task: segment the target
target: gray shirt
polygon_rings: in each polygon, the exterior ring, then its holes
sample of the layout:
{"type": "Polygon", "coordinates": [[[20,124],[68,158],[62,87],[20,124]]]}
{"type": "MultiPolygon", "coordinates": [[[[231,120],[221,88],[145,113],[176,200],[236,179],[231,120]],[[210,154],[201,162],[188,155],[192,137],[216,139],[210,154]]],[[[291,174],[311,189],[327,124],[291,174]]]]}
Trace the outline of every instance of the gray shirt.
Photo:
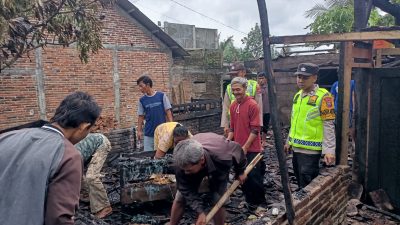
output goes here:
{"type": "Polygon", "coordinates": [[[63,136],[62,132],[51,126],[45,126],[42,128],[35,128],[13,131],[0,135],[0,193],[2,193],[0,199],[0,225],[53,225],[57,224],[70,225],[74,224],[73,216],[79,203],[80,184],[82,175],[82,162],[80,154],[68,140],[63,136]]]}

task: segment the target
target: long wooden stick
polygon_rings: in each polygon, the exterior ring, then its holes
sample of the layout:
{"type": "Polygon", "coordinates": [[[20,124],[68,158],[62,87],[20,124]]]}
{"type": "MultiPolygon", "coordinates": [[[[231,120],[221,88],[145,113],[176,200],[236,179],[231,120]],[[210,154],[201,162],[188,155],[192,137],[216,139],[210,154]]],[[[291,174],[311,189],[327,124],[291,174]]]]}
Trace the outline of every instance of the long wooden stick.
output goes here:
{"type": "Polygon", "coordinates": [[[266,4],[265,0],[257,0],[260,17],[260,21],[263,40],[264,61],[265,71],[267,78],[269,101],[272,126],[275,139],[275,144],[279,165],[281,179],[284,196],[285,200],[286,212],[288,223],[291,225],[295,224],[295,214],[291,192],[290,188],[288,170],[286,160],[286,156],[283,149],[283,139],[281,131],[281,126],[279,121],[276,92],[275,78],[273,72],[272,66],[271,47],[269,40],[270,35],[268,17],[266,4]]]}
{"type": "MultiPolygon", "coordinates": [[[[240,182],[239,180],[235,180],[232,184],[226,191],[223,195],[219,200],[208,214],[206,217],[206,224],[212,219],[217,212],[224,204],[227,199],[235,190],[238,186],[239,186],[240,182]]],[[[262,152],[256,155],[251,162],[246,168],[244,172],[245,175],[247,175],[262,158],[262,152]]]]}

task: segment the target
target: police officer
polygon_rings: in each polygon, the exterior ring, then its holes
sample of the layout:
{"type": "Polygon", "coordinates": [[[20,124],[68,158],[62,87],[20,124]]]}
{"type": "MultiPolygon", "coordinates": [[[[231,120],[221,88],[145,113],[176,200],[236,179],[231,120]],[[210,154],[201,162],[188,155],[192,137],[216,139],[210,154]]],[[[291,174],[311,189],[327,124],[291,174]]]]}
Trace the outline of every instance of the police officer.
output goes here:
{"type": "Polygon", "coordinates": [[[319,67],[311,63],[300,63],[295,74],[297,77],[297,84],[300,89],[295,95],[293,99],[293,103],[291,119],[291,126],[287,142],[284,148],[287,153],[293,150],[293,167],[299,188],[303,188],[309,184],[319,173],[319,162],[321,155],[324,155],[324,160],[327,165],[333,165],[335,161],[335,147],[336,149],[334,126],[335,113],[334,110],[334,100],[330,93],[325,89],[320,87],[316,84],[319,67]]]}

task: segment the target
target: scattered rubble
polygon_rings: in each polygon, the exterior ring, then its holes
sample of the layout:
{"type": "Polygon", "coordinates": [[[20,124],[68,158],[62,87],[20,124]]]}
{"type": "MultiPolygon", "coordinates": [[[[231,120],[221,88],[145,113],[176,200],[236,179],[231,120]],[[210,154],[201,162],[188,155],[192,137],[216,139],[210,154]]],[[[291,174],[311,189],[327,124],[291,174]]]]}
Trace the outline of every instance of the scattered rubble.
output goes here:
{"type": "Polygon", "coordinates": [[[386,210],[389,211],[394,210],[394,208],[391,203],[388,196],[384,190],[383,189],[379,189],[369,193],[369,195],[371,198],[371,199],[376,207],[382,210],[386,210]]]}
{"type": "Polygon", "coordinates": [[[352,225],[396,225],[400,224],[400,220],[397,220],[389,216],[382,214],[382,213],[371,210],[367,205],[365,205],[357,200],[353,201],[355,199],[353,199],[349,201],[347,209],[347,224],[352,225]]]}
{"type": "MultiPolygon", "coordinates": [[[[113,167],[105,167],[103,171],[106,175],[103,179],[105,185],[113,208],[113,214],[103,220],[99,220],[93,217],[90,212],[88,203],[82,202],[76,218],[76,225],[123,225],[146,224],[164,224],[169,221],[170,211],[173,200],[168,200],[144,202],[136,202],[125,206],[121,204],[120,197],[120,184],[125,185],[120,179],[120,173],[117,165],[127,169],[125,174],[128,181],[127,184],[140,186],[139,183],[144,181],[159,185],[167,185],[175,182],[172,177],[167,175],[161,176],[155,176],[152,174],[162,173],[166,174],[170,173],[172,158],[167,158],[163,161],[154,164],[154,160],[143,159],[137,160],[128,160],[136,157],[135,154],[126,154],[107,163],[113,167]],[[147,169],[143,170],[143,166],[133,166],[139,162],[147,164],[147,169]],[[137,174],[145,174],[140,176],[137,174]]],[[[286,210],[282,202],[284,198],[282,187],[280,183],[279,167],[275,149],[267,147],[264,153],[264,160],[267,166],[266,174],[264,178],[264,184],[266,191],[267,203],[260,206],[255,210],[249,209],[244,203],[244,197],[240,188],[235,191],[230,198],[230,202],[226,209],[227,212],[226,223],[231,225],[258,224],[271,224],[276,215],[286,210]]],[[[391,217],[368,209],[364,204],[357,200],[351,200],[348,205],[347,212],[347,224],[367,225],[368,224],[400,224],[400,221],[397,221],[391,217]]],[[[302,199],[306,194],[303,189],[297,190],[297,185],[295,179],[290,156],[287,160],[289,174],[290,186],[295,198],[302,199]]],[[[181,225],[189,225],[194,223],[196,219],[196,213],[187,207],[184,216],[181,221],[181,225]]],[[[269,134],[268,144],[273,144],[273,135],[269,134]]],[[[356,186],[356,191],[352,194],[358,197],[359,193],[358,186],[356,186]]],[[[212,205],[207,206],[211,209],[212,205]]]]}

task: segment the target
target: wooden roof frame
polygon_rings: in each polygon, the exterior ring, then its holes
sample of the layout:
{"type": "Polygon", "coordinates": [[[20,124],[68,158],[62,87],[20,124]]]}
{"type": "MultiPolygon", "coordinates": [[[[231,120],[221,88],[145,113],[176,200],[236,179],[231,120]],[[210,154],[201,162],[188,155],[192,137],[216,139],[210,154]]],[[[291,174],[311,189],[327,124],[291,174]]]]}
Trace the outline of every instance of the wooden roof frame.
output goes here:
{"type": "MultiPolygon", "coordinates": [[[[348,161],[348,139],[347,135],[349,130],[349,121],[350,89],[350,85],[352,68],[370,68],[374,67],[372,57],[372,48],[359,48],[354,46],[353,41],[387,40],[400,39],[400,30],[394,30],[390,31],[379,31],[357,32],[311,35],[302,35],[282,36],[268,37],[269,44],[292,44],[301,43],[324,42],[343,42],[341,49],[344,53],[341,57],[341,62],[339,67],[343,67],[342,70],[343,76],[339,79],[339,83],[343,82],[343,96],[342,109],[341,138],[340,136],[341,144],[340,159],[339,163],[342,165],[347,165],[348,161]],[[358,63],[355,59],[357,58],[365,59],[369,62],[358,63]]],[[[388,50],[392,52],[396,50],[388,50]]]]}
{"type": "Polygon", "coordinates": [[[269,38],[270,44],[292,44],[299,43],[322,42],[330,42],[353,41],[359,41],[376,40],[383,39],[387,40],[400,39],[400,30],[396,30],[392,31],[379,31],[357,32],[342,33],[326,34],[322,34],[310,35],[312,34],[304,35],[280,36],[274,36],[269,38]]]}

